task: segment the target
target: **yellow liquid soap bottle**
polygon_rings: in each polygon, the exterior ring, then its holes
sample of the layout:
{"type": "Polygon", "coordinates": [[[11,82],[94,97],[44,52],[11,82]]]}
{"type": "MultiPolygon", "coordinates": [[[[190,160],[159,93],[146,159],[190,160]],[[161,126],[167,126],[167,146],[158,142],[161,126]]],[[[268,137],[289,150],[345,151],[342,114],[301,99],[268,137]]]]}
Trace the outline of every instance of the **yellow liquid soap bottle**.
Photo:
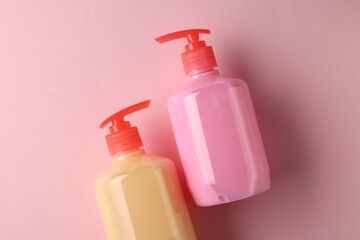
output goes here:
{"type": "Polygon", "coordinates": [[[175,167],[172,161],[166,158],[148,155],[142,148],[142,142],[137,127],[131,126],[129,121],[124,121],[124,116],[148,107],[151,101],[145,101],[123,109],[108,118],[100,124],[101,129],[111,122],[110,131],[106,138],[112,159],[112,165],[95,181],[94,190],[106,234],[108,240],[196,240],[196,238],[187,207],[183,195],[175,167]]]}

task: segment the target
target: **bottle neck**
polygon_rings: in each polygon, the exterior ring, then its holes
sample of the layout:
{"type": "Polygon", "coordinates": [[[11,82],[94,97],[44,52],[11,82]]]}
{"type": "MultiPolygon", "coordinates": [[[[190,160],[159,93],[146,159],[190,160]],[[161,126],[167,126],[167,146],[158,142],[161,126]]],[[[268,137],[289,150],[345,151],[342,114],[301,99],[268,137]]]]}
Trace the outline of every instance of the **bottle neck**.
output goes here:
{"type": "Polygon", "coordinates": [[[118,161],[123,161],[127,159],[131,158],[138,155],[142,155],[146,153],[145,152],[144,149],[138,148],[124,152],[120,152],[117,154],[111,157],[113,162],[118,161]]]}
{"type": "Polygon", "coordinates": [[[213,76],[219,75],[219,71],[215,68],[210,68],[212,69],[204,70],[206,71],[197,72],[186,75],[186,81],[195,81],[201,79],[215,77],[213,76]]]}

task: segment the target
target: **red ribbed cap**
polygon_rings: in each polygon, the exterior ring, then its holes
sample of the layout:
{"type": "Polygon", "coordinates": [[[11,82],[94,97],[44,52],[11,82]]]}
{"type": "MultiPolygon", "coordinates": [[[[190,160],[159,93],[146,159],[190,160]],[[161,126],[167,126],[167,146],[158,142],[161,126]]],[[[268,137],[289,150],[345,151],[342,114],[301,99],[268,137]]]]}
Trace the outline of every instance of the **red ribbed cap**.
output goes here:
{"type": "Polygon", "coordinates": [[[210,46],[205,46],[207,47],[198,48],[193,50],[187,51],[181,54],[184,70],[186,75],[192,74],[193,73],[207,71],[205,70],[211,69],[217,66],[217,64],[212,47],[210,46]]]}

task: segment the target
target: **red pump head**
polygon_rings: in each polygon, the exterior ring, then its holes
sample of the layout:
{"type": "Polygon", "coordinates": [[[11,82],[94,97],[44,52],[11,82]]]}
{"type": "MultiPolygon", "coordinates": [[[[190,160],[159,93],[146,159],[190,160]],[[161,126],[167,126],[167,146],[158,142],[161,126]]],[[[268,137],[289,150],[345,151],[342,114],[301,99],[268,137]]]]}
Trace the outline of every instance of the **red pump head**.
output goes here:
{"type": "Polygon", "coordinates": [[[103,128],[109,123],[113,124],[109,128],[110,134],[106,135],[106,139],[111,156],[115,155],[118,153],[127,151],[139,148],[143,146],[137,127],[132,127],[129,121],[125,121],[124,118],[125,116],[137,111],[148,107],[150,103],[150,100],[148,100],[128,107],[112,115],[105,120],[100,124],[100,127],[103,128]]]}
{"type": "Polygon", "coordinates": [[[206,45],[205,41],[199,40],[199,34],[210,34],[210,30],[206,29],[189,29],[191,30],[186,30],[175,32],[159,37],[155,39],[157,42],[162,43],[181,38],[186,38],[189,44],[185,46],[185,52],[181,54],[182,59],[185,73],[186,75],[190,75],[195,73],[204,72],[212,69],[217,66],[215,56],[212,47],[206,45]]]}

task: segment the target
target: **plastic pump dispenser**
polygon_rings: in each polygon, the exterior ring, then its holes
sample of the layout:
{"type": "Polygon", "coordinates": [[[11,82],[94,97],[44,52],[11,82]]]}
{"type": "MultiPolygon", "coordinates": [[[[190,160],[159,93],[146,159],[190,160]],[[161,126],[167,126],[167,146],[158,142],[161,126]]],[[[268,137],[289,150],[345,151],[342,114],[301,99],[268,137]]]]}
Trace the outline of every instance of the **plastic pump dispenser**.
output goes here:
{"type": "Polygon", "coordinates": [[[124,120],[124,117],[130,114],[140,110],[149,107],[150,101],[148,100],[131,106],[120,111],[112,115],[105,120],[100,124],[100,127],[103,128],[109,123],[113,124],[109,128],[110,134],[106,136],[106,139],[111,156],[112,156],[120,152],[125,152],[133,149],[137,149],[143,146],[137,127],[131,127],[130,122],[124,120]]]}
{"type": "Polygon", "coordinates": [[[101,129],[111,122],[110,133],[106,137],[109,150],[112,157],[112,165],[95,181],[94,190],[106,234],[108,240],[146,240],[150,239],[163,240],[173,239],[186,240],[196,240],[195,235],[173,162],[166,158],[147,155],[141,147],[143,146],[137,127],[131,126],[129,122],[124,120],[125,116],[149,106],[150,101],[145,101],[124,109],[114,114],[100,124],[101,129]]]}
{"type": "Polygon", "coordinates": [[[159,43],[162,43],[170,41],[181,38],[187,38],[188,43],[185,47],[185,52],[181,54],[182,62],[183,62],[184,70],[186,75],[190,75],[196,73],[206,71],[213,68],[217,66],[215,56],[212,47],[206,45],[205,41],[199,40],[199,34],[210,34],[210,30],[204,29],[194,29],[188,30],[180,31],[172,33],[156,38],[159,43]]]}
{"type": "Polygon", "coordinates": [[[188,43],[185,47],[185,51],[181,55],[187,82],[183,87],[171,95],[168,101],[168,110],[185,174],[190,191],[197,205],[208,206],[230,202],[249,197],[265,191],[270,188],[270,177],[268,163],[247,83],[241,79],[226,77],[218,73],[215,56],[212,47],[206,45],[205,41],[199,39],[199,34],[209,34],[211,30],[203,29],[192,29],[171,33],[154,39],[161,43],[185,37],[188,43]]]}

